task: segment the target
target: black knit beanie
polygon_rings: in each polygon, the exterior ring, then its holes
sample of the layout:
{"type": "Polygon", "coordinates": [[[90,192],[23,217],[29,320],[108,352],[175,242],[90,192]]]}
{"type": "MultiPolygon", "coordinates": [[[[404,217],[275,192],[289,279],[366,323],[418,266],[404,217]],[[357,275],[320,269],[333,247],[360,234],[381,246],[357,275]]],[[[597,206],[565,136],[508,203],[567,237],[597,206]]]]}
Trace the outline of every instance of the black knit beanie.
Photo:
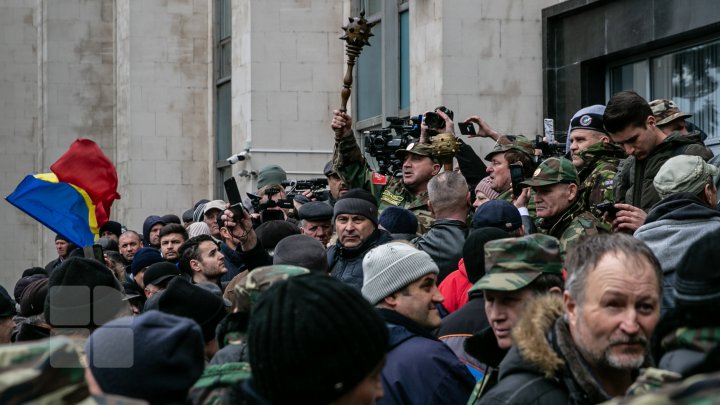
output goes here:
{"type": "Polygon", "coordinates": [[[485,267],[484,244],[490,241],[510,237],[510,234],[500,229],[493,227],[485,227],[473,230],[468,236],[463,247],[463,260],[469,281],[473,284],[485,275],[485,267]]]}
{"type": "Polygon", "coordinates": [[[48,280],[48,291],[44,311],[46,321],[51,325],[57,328],[63,327],[70,328],[95,328],[116,317],[125,306],[121,285],[109,269],[94,259],[72,257],[62,262],[60,266],[53,271],[48,280]]]}
{"type": "Polygon", "coordinates": [[[674,282],[676,306],[681,307],[706,306],[720,304],[720,274],[717,270],[717,263],[720,263],[720,250],[717,246],[720,241],[720,232],[715,230],[690,246],[676,268],[676,277],[674,282]]]}
{"type": "Polygon", "coordinates": [[[271,250],[275,248],[280,241],[285,238],[292,235],[300,234],[300,229],[294,224],[290,222],[282,220],[272,220],[264,222],[255,230],[258,239],[262,245],[263,248],[271,250]]]}
{"type": "Polygon", "coordinates": [[[361,215],[371,220],[377,228],[378,224],[378,208],[377,203],[372,194],[362,189],[352,189],[335,202],[333,216],[333,224],[337,215],[342,214],[361,215]]]}
{"type": "Polygon", "coordinates": [[[354,289],[328,276],[313,273],[294,277],[278,282],[261,295],[253,310],[248,333],[248,343],[253,385],[260,395],[272,403],[307,403],[320,404],[329,403],[351,390],[366,377],[384,359],[388,346],[388,333],[384,322],[366,300],[354,289]]]}
{"type": "MultiPolygon", "coordinates": [[[[163,312],[185,317],[192,319],[199,324],[202,330],[205,344],[215,338],[216,334],[215,328],[226,315],[225,306],[222,298],[217,296],[211,292],[193,284],[181,277],[175,277],[168,284],[157,301],[157,309],[163,312]]],[[[147,308],[151,307],[146,304],[147,308]]]]}

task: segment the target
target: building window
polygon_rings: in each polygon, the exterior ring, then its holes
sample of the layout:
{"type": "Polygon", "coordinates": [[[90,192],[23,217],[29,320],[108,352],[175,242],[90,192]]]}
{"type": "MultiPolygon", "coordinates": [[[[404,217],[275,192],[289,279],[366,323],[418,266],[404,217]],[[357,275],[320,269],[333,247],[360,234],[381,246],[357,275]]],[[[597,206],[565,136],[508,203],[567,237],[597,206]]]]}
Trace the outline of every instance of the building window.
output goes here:
{"type": "Polygon", "coordinates": [[[370,47],[364,47],[357,64],[356,83],[354,92],[356,128],[362,131],[386,126],[385,117],[392,116],[408,116],[410,112],[409,45],[409,13],[408,0],[354,0],[353,5],[353,16],[359,15],[361,9],[365,10],[367,20],[376,23],[372,30],[374,36],[370,38],[370,47]]]}
{"type": "Polygon", "coordinates": [[[216,12],[216,24],[215,79],[216,86],[215,93],[215,165],[216,169],[215,184],[215,195],[220,199],[224,194],[223,182],[232,175],[231,166],[224,160],[232,154],[231,119],[231,35],[232,31],[231,22],[231,0],[215,0],[216,12]]]}
{"type": "Polygon", "coordinates": [[[609,95],[622,90],[632,89],[650,100],[661,98],[672,99],[682,111],[693,115],[689,120],[709,135],[705,143],[711,145],[720,144],[720,113],[718,109],[720,102],[720,90],[718,86],[720,79],[720,40],[684,48],[677,50],[649,56],[642,60],[609,68],[609,95]]]}

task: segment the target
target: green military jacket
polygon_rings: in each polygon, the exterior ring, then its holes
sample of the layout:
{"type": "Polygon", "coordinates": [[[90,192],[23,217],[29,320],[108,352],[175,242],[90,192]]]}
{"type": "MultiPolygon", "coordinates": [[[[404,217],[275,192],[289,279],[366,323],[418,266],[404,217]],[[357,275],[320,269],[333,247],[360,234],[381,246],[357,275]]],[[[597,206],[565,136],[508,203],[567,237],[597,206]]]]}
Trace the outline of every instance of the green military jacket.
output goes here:
{"type": "Polygon", "coordinates": [[[607,230],[593,214],[586,210],[579,199],[556,220],[548,218],[542,218],[538,220],[538,227],[546,234],[558,238],[560,242],[560,252],[564,260],[567,251],[577,244],[581,237],[588,235],[594,235],[607,232],[607,230]]]}
{"type": "Polygon", "coordinates": [[[597,143],[577,153],[585,162],[585,166],[580,170],[578,174],[580,182],[579,188],[580,200],[584,205],[585,208],[598,218],[602,217],[603,213],[595,208],[595,205],[605,202],[615,202],[614,186],[614,182],[619,162],[626,157],[625,153],[621,147],[615,144],[607,143],[597,143]]]}
{"type": "Polygon", "coordinates": [[[418,220],[418,234],[425,234],[433,224],[434,219],[428,205],[428,191],[416,195],[406,188],[401,179],[383,175],[367,169],[367,164],[354,136],[350,135],[336,141],[333,159],[334,167],[341,178],[345,181],[349,188],[363,188],[370,191],[375,197],[378,202],[379,212],[390,206],[396,206],[408,209],[414,213],[418,220]]]}

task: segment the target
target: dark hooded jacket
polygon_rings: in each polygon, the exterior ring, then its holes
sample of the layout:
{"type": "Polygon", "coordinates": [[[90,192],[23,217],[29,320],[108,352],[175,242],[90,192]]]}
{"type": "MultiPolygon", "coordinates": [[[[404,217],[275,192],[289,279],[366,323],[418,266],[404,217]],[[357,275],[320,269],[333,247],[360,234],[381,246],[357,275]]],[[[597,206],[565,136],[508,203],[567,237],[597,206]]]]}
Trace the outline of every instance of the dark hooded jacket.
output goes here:
{"type": "Polygon", "coordinates": [[[386,320],[390,336],[390,345],[381,377],[385,396],[376,404],[465,404],[476,382],[467,369],[446,345],[434,338],[429,332],[413,321],[394,311],[380,308],[379,313],[386,320]]]}
{"type": "Polygon", "coordinates": [[[341,245],[339,240],[332,246],[328,249],[327,254],[329,268],[331,276],[355,288],[359,291],[362,287],[363,283],[363,276],[362,261],[366,252],[379,245],[392,241],[392,237],[387,231],[376,229],[366,241],[362,245],[352,248],[346,248],[341,245]]]}
{"type": "Polygon", "coordinates": [[[709,207],[695,195],[691,193],[675,193],[662,200],[649,212],[644,224],[633,233],[636,238],[645,242],[657,257],[663,270],[663,285],[662,308],[663,313],[674,306],[674,296],[673,285],[675,278],[675,270],[681,259],[693,244],[710,233],[720,229],[720,211],[709,207]]]}
{"type": "Polygon", "coordinates": [[[159,249],[161,247],[158,245],[151,245],[149,238],[150,231],[153,226],[158,223],[164,223],[161,217],[156,215],[149,215],[145,220],[143,226],[143,231],[142,238],[143,246],[150,247],[154,247],[159,249]]]}
{"type": "Polygon", "coordinates": [[[544,295],[528,303],[526,310],[513,329],[513,338],[514,344],[500,365],[498,385],[481,398],[479,404],[596,404],[611,399],[599,385],[575,346],[566,321],[562,318],[563,304],[561,297],[544,295]]]}
{"type": "Polygon", "coordinates": [[[438,266],[439,270],[438,279],[438,284],[452,272],[458,268],[458,261],[462,258],[463,252],[463,247],[468,234],[468,229],[467,224],[463,221],[448,219],[437,219],[428,232],[412,241],[418,249],[427,252],[438,266]]]}
{"type": "Polygon", "coordinates": [[[615,194],[616,202],[626,203],[647,211],[654,205],[659,202],[660,198],[653,184],[654,177],[665,162],[672,157],[683,154],[700,156],[706,161],[714,156],[703,143],[697,131],[685,136],[676,131],[667,136],[650,154],[647,158],[641,161],[636,160],[634,156],[630,156],[618,165],[618,175],[615,179],[615,194]]]}

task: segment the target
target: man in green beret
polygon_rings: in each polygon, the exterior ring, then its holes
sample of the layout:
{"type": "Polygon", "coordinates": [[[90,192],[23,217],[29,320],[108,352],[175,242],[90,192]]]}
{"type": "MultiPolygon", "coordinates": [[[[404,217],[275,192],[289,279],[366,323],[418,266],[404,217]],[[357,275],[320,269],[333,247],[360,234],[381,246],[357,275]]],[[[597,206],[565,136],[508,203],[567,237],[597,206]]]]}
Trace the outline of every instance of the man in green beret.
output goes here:
{"type": "Polygon", "coordinates": [[[475,366],[475,374],[479,379],[469,403],[472,403],[496,384],[498,376],[498,367],[512,345],[511,331],[525,306],[531,299],[544,294],[561,294],[563,289],[562,260],[560,255],[559,242],[556,238],[541,234],[535,234],[526,237],[501,239],[488,242],[485,246],[485,264],[487,272],[469,291],[483,291],[485,302],[485,311],[490,327],[466,339],[462,347],[452,348],[465,364],[475,366]]]}
{"type": "Polygon", "coordinates": [[[538,226],[544,233],[555,237],[560,240],[561,253],[563,257],[569,248],[576,244],[581,237],[587,235],[594,235],[600,232],[606,232],[596,217],[586,209],[579,199],[578,186],[579,181],[577,172],[571,161],[565,158],[549,158],[539,165],[533,175],[532,179],[524,181],[523,185],[531,187],[535,193],[534,198],[538,220],[538,226]]]}

